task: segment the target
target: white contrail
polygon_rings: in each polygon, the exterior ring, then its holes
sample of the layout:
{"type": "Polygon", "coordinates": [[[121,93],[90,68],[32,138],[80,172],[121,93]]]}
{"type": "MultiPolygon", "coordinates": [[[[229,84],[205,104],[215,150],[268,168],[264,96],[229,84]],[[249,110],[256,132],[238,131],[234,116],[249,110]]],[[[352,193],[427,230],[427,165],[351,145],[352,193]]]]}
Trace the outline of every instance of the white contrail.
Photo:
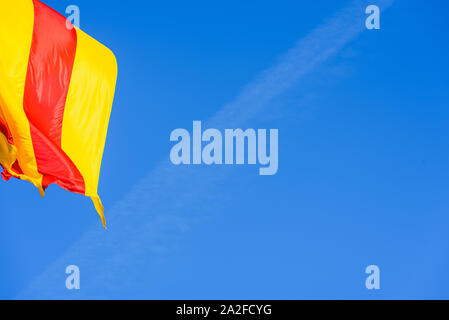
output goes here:
{"type": "MultiPolygon", "coordinates": [[[[195,206],[199,202],[216,201],[218,197],[212,199],[214,193],[210,191],[216,183],[226,178],[230,170],[219,166],[206,172],[197,166],[174,167],[167,158],[158,165],[125,195],[107,214],[108,230],[104,231],[96,225],[36,279],[17,298],[37,299],[73,297],[82,298],[113,298],[132,297],[135,288],[141,286],[141,279],[145,276],[137,273],[148,270],[149,257],[157,256],[168,249],[166,244],[175,243],[181,239],[184,232],[193,226],[200,217],[195,214],[195,206]],[[75,264],[80,267],[82,276],[82,289],[76,295],[65,288],[65,267],[70,264],[75,264]],[[132,261],[132,271],[127,261],[132,261]]],[[[295,46],[279,59],[277,64],[263,72],[253,82],[246,86],[233,102],[227,105],[205,123],[205,126],[217,128],[233,128],[242,127],[265,109],[269,101],[289,89],[292,85],[338,52],[365,29],[365,7],[369,4],[376,4],[382,9],[388,8],[394,0],[368,1],[358,0],[337,14],[298,42],[295,46]]]]}

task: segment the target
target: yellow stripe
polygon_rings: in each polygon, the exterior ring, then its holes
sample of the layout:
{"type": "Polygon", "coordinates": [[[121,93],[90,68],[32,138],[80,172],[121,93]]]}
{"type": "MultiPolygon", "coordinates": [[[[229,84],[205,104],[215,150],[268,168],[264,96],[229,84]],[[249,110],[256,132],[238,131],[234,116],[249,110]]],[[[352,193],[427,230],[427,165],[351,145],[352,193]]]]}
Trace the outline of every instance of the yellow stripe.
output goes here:
{"type": "Polygon", "coordinates": [[[117,64],[113,53],[107,48],[77,28],[77,49],[64,114],[62,132],[62,148],[74,163],[84,178],[86,189],[85,195],[93,198],[98,212],[101,206],[97,195],[97,191],[102,158],[106,137],[109,119],[113,100],[117,75],[117,64]]]}
{"type": "Polygon", "coordinates": [[[22,0],[6,1],[2,0],[0,3],[0,105],[2,116],[7,123],[13,137],[17,152],[17,156],[20,166],[25,174],[22,178],[31,182],[41,189],[42,176],[38,173],[37,166],[32,143],[29,123],[23,108],[23,101],[28,62],[32,39],[34,19],[34,9],[32,0],[22,0]]]}

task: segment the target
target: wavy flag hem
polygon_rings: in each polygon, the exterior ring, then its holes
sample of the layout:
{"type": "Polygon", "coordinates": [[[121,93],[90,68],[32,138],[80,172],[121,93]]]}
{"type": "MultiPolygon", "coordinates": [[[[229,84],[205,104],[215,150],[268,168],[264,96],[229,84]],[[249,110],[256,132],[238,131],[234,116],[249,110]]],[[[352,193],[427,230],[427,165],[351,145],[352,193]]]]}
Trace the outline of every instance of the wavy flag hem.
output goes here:
{"type": "Polygon", "coordinates": [[[102,159],[117,78],[117,64],[114,54],[106,47],[79,29],[74,27],[66,18],[38,0],[20,0],[10,1],[0,0],[0,164],[3,168],[2,176],[5,181],[13,177],[30,182],[36,186],[43,197],[49,185],[54,183],[69,191],[90,197],[105,227],[104,209],[97,191],[102,159]]]}

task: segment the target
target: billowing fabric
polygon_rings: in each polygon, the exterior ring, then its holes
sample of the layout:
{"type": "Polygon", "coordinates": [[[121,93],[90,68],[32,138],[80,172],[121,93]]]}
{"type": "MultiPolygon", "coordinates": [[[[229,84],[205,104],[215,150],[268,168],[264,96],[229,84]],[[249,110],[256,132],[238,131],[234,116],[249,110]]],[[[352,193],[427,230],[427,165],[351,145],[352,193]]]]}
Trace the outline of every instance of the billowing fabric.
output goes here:
{"type": "Polygon", "coordinates": [[[101,163],[117,77],[117,65],[113,52],[77,28],[67,28],[72,25],[61,15],[38,0],[0,0],[0,164],[3,168],[2,177],[7,180],[13,177],[31,182],[38,188],[42,196],[49,185],[54,183],[69,191],[91,197],[105,227],[104,210],[97,192],[101,163]]]}

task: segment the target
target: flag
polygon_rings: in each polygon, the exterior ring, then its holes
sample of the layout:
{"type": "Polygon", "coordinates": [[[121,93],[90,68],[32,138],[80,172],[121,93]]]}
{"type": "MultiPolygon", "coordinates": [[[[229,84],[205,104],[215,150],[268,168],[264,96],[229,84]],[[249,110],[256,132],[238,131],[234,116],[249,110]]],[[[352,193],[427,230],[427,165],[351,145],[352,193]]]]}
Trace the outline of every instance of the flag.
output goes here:
{"type": "Polygon", "coordinates": [[[13,177],[33,183],[39,190],[42,196],[49,185],[54,183],[69,191],[90,197],[105,227],[104,210],[97,192],[101,164],[117,77],[117,65],[115,57],[111,51],[79,29],[72,26],[66,18],[38,0],[0,0],[0,163],[3,168],[2,177],[7,180],[13,177]]]}

